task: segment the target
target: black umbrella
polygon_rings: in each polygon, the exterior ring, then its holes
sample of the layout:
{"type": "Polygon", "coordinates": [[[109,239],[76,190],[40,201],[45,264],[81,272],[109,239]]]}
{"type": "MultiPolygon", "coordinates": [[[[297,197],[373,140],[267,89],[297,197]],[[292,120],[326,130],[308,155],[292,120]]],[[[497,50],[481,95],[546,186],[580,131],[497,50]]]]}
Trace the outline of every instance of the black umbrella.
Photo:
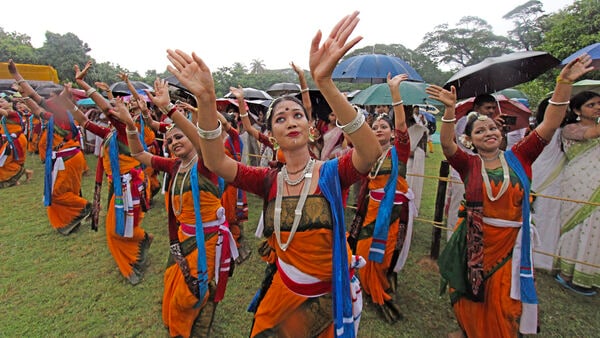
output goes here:
{"type": "MultiPolygon", "coordinates": [[[[114,95],[118,96],[122,96],[131,95],[131,93],[125,81],[120,81],[114,83],[110,85],[109,89],[114,95]]],[[[140,81],[130,81],[138,93],[139,92],[144,93],[144,90],[154,91],[153,87],[150,85],[140,81]]]]}
{"type": "Polygon", "coordinates": [[[299,85],[294,83],[276,83],[272,85],[265,91],[270,95],[276,97],[289,94],[294,94],[300,92],[300,88],[301,89],[299,85]]]}
{"type": "MultiPolygon", "coordinates": [[[[332,111],[332,110],[320,91],[317,89],[310,89],[309,92],[312,108],[312,115],[314,119],[316,117],[325,121],[329,121],[328,116],[332,111]]],[[[302,101],[302,95],[303,94],[299,93],[294,96],[302,101]]]]}
{"type": "Polygon", "coordinates": [[[45,98],[49,98],[51,94],[55,94],[58,93],[63,90],[63,86],[50,81],[44,81],[43,83],[35,84],[30,84],[39,95],[45,98]]]}
{"type": "MultiPolygon", "coordinates": [[[[272,100],[273,98],[266,92],[265,91],[249,87],[245,88],[243,88],[244,98],[248,100],[272,100]]],[[[235,98],[235,96],[230,92],[223,97],[228,98],[235,98]]]]}
{"type": "Polygon", "coordinates": [[[456,73],[444,84],[444,88],[448,89],[452,86],[456,86],[458,99],[462,99],[476,96],[480,94],[496,92],[534,79],[548,70],[560,64],[560,60],[546,52],[540,51],[522,51],[495,57],[489,57],[474,65],[463,68],[456,73]]]}

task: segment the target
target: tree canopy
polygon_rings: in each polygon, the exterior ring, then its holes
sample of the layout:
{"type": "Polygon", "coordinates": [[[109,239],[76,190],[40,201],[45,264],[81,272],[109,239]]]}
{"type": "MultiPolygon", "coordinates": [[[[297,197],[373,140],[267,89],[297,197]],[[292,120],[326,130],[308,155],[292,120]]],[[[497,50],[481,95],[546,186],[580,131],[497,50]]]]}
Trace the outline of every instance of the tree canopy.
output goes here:
{"type": "MultiPolygon", "coordinates": [[[[443,84],[456,70],[481,61],[485,58],[521,50],[542,50],[562,59],[579,49],[600,40],[600,2],[591,0],[579,0],[556,13],[545,14],[541,0],[529,0],[505,14],[503,18],[512,22],[514,28],[505,36],[494,34],[490,25],[484,20],[475,16],[464,16],[453,26],[443,23],[434,27],[432,31],[426,33],[421,44],[414,51],[400,44],[376,44],[352,51],[347,57],[368,53],[393,55],[406,61],[429,83],[443,84]]],[[[30,36],[16,32],[7,32],[0,26],[0,61],[12,59],[19,63],[43,64],[53,66],[58,72],[61,81],[72,81],[74,76],[73,64],[83,65],[90,59],[94,65],[88,76],[90,81],[102,81],[110,84],[119,80],[117,76],[119,72],[128,72],[130,79],[152,83],[156,77],[166,78],[170,75],[167,71],[160,73],[155,70],[149,70],[144,74],[138,74],[111,62],[97,63],[89,54],[92,48],[73,33],[59,34],[46,32],[46,40],[41,48],[33,48],[30,36]]],[[[230,85],[265,89],[277,82],[297,82],[296,73],[290,68],[275,70],[266,69],[262,59],[256,58],[247,66],[238,62],[214,71],[215,86],[218,96],[228,93],[230,85]]],[[[536,103],[553,88],[555,72],[550,72],[533,81],[517,87],[530,96],[530,102],[536,103]]],[[[339,83],[340,89],[349,91],[366,88],[367,84],[339,83]]],[[[309,73],[305,73],[310,87],[315,87],[309,73]]],[[[598,72],[593,72],[588,78],[599,79],[598,72]]]]}

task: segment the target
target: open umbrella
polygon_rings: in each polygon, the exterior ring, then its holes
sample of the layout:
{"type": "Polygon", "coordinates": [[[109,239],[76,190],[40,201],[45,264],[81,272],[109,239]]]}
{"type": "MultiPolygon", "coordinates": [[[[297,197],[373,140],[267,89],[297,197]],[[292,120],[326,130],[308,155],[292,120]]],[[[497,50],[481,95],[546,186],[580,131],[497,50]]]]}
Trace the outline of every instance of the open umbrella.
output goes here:
{"type": "MultiPolygon", "coordinates": [[[[328,115],[333,111],[329,105],[322,94],[318,89],[312,89],[308,91],[311,102],[312,108],[312,114],[313,118],[318,118],[328,122],[328,115]]],[[[300,100],[302,100],[301,93],[298,93],[294,96],[300,100]]]]}
{"type": "MultiPolygon", "coordinates": [[[[366,105],[392,105],[392,100],[390,90],[387,83],[382,83],[378,84],[375,84],[363,90],[350,101],[355,104],[366,105]]],[[[436,105],[443,105],[436,100],[430,99],[424,90],[427,88],[428,84],[423,82],[419,82],[403,81],[400,85],[400,93],[405,105],[425,104],[436,105]]]]}
{"type": "Polygon", "coordinates": [[[574,59],[580,56],[584,53],[586,53],[591,56],[592,60],[592,66],[596,69],[600,69],[600,43],[595,43],[587,46],[573,53],[561,61],[561,65],[565,65],[574,59]]]}
{"type": "MultiPolygon", "coordinates": [[[[273,98],[266,92],[265,91],[249,87],[245,87],[247,88],[243,88],[244,98],[248,100],[272,100],[273,98]]],[[[230,92],[223,97],[228,98],[234,98],[235,100],[235,96],[230,92]]]]}
{"type": "Polygon", "coordinates": [[[528,107],[529,107],[529,99],[527,95],[521,91],[517,89],[513,88],[508,88],[496,92],[496,93],[493,94],[498,94],[503,95],[511,99],[518,101],[524,105],[528,107]]]}
{"type": "MultiPolygon", "coordinates": [[[[497,102],[497,110],[500,114],[505,115],[516,116],[516,123],[510,127],[510,131],[528,127],[529,125],[529,118],[532,114],[531,110],[521,103],[500,94],[493,94],[497,102]]],[[[455,107],[455,117],[459,119],[473,110],[473,104],[475,97],[470,98],[457,103],[455,107]]]]}
{"type": "Polygon", "coordinates": [[[488,57],[479,63],[463,68],[456,73],[445,83],[444,88],[448,89],[452,86],[456,86],[458,99],[473,97],[485,93],[491,93],[533,80],[534,79],[548,70],[560,64],[560,60],[546,52],[540,51],[522,51],[495,57],[488,57]]]}
{"type": "MultiPolygon", "coordinates": [[[[114,83],[110,85],[109,90],[116,96],[122,96],[131,95],[131,92],[130,92],[126,82],[122,81],[114,83]]],[[[150,85],[140,81],[131,81],[131,83],[138,92],[144,93],[144,90],[148,90],[152,92],[154,91],[153,87],[150,85]]]]}
{"type": "Polygon", "coordinates": [[[41,96],[45,97],[46,98],[50,97],[51,94],[62,91],[63,87],[62,85],[49,81],[44,81],[44,83],[39,84],[34,87],[32,86],[37,93],[41,96]]]}
{"type": "Polygon", "coordinates": [[[90,106],[94,106],[96,105],[92,98],[84,98],[76,101],[76,104],[79,106],[86,106],[86,107],[90,106]]]}
{"type": "Polygon", "coordinates": [[[332,74],[332,79],[346,82],[367,83],[382,83],[386,82],[388,72],[393,76],[404,73],[408,74],[410,80],[417,81],[423,81],[422,77],[410,65],[400,58],[393,56],[378,54],[365,54],[351,57],[342,61],[336,66],[332,74]]]}
{"type": "Polygon", "coordinates": [[[300,88],[301,89],[299,85],[294,83],[276,83],[272,85],[265,91],[271,96],[276,97],[289,94],[294,94],[300,92],[300,88]]]}

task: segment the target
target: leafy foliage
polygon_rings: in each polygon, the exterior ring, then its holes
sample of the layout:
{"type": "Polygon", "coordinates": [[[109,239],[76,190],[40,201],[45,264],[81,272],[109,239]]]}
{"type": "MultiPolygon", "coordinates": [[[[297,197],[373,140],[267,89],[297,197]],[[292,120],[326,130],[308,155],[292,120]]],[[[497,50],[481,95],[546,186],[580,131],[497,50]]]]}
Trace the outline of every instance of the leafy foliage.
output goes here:
{"type": "Polygon", "coordinates": [[[540,44],[542,39],[542,28],[539,22],[539,18],[543,15],[542,3],[538,0],[531,0],[522,5],[518,6],[503,16],[503,19],[512,20],[515,27],[514,29],[508,32],[510,37],[514,39],[514,45],[517,49],[532,50],[536,46],[540,44]]]}
{"type": "Polygon", "coordinates": [[[447,23],[436,26],[434,31],[426,34],[424,40],[417,50],[437,62],[447,66],[455,68],[457,67],[461,68],[481,61],[486,57],[502,55],[511,51],[508,38],[496,35],[492,31],[492,27],[484,20],[478,17],[472,16],[467,16],[462,18],[453,29],[447,23]]]}
{"type": "Polygon", "coordinates": [[[545,18],[542,21],[545,33],[544,38],[538,49],[547,51],[558,58],[563,59],[578,50],[586,46],[600,41],[600,2],[591,0],[580,0],[575,2],[567,8],[545,18]]]}

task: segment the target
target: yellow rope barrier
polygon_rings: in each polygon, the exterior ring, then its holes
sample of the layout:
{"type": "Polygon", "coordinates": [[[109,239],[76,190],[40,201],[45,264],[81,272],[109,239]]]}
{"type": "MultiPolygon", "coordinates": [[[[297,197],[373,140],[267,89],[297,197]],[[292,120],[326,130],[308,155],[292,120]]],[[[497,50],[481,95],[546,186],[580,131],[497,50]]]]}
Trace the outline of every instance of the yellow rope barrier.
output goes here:
{"type": "MultiPolygon", "coordinates": [[[[571,202],[591,205],[596,206],[600,206],[600,203],[570,199],[554,196],[532,193],[530,194],[534,196],[571,202]]],[[[537,250],[532,250],[535,252],[540,254],[549,256],[563,260],[585,265],[596,268],[600,268],[600,266],[590,263],[564,257],[537,250]]],[[[443,177],[427,175],[407,173],[407,176],[421,177],[431,179],[437,179],[438,181],[449,182],[453,183],[462,184],[462,182],[447,177],[443,177]]],[[[413,220],[425,223],[430,223],[433,227],[448,231],[450,230],[444,222],[438,222],[418,217],[413,220]]],[[[249,153],[248,156],[250,156],[262,158],[262,155],[249,153]]],[[[356,207],[350,205],[345,208],[350,209],[356,209],[356,207]]]]}

